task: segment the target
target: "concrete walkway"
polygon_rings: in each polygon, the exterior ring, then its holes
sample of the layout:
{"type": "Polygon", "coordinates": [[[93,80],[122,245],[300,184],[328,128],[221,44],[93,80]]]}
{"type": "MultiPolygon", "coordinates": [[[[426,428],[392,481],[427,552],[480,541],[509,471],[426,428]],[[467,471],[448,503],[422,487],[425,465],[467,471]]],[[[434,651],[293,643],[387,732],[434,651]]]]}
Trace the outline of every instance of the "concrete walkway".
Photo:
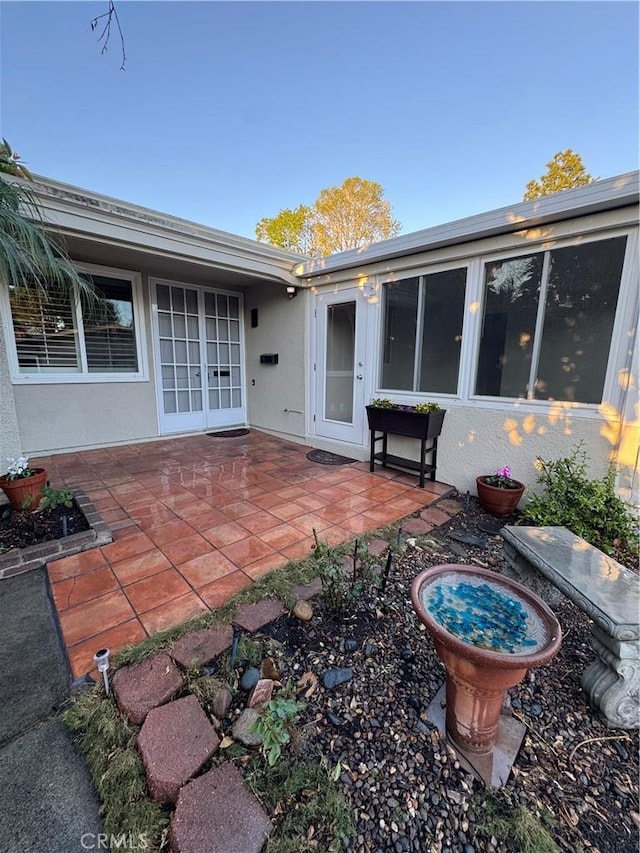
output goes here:
{"type": "Polygon", "coordinates": [[[47,588],[45,569],[0,581],[0,767],[0,849],[5,853],[71,853],[99,847],[97,835],[101,832],[99,808],[90,777],[83,760],[72,744],[59,718],[59,708],[69,696],[69,672],[47,588]]]}

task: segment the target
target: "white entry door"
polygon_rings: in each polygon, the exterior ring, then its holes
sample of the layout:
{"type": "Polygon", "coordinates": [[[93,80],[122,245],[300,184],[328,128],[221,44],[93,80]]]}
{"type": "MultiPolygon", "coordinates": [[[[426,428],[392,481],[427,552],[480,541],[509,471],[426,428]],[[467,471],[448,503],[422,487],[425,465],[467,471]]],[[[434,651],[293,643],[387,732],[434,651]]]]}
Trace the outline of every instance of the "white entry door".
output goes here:
{"type": "Polygon", "coordinates": [[[246,423],[246,409],[244,397],[242,342],[242,312],[241,295],[157,281],[155,285],[156,359],[161,434],[241,424],[246,423]]]}
{"type": "Polygon", "coordinates": [[[315,432],[319,436],[362,445],[365,416],[364,390],[365,386],[365,301],[359,288],[351,288],[340,292],[317,296],[316,321],[316,397],[315,432]]]}

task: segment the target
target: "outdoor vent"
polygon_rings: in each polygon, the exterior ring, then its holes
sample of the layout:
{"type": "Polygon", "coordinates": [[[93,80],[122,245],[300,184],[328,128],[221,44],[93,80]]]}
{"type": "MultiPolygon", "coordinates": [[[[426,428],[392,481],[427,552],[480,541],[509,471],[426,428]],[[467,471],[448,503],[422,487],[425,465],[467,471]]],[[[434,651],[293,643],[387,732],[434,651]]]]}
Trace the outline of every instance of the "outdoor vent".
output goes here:
{"type": "Polygon", "coordinates": [[[278,358],[278,353],[270,353],[266,354],[260,354],[260,363],[265,364],[274,364],[272,365],[278,364],[279,356],[278,358]]]}

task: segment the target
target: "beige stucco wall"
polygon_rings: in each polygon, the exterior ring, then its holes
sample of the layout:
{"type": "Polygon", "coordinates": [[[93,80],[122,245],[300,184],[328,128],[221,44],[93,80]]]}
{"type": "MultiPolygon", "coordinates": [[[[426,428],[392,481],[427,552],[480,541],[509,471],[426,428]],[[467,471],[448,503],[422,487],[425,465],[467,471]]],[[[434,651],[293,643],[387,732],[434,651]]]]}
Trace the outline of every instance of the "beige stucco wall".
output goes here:
{"type": "Polygon", "coordinates": [[[248,423],[254,428],[267,430],[288,437],[303,440],[305,433],[305,414],[306,314],[308,293],[300,289],[294,299],[287,299],[284,286],[265,285],[248,288],[245,295],[245,335],[248,423]],[[264,353],[278,353],[278,365],[260,364],[260,355],[264,353]],[[258,327],[251,329],[250,314],[252,308],[258,310],[258,327]]]}
{"type": "MultiPolygon", "coordinates": [[[[605,475],[612,450],[612,444],[606,435],[607,425],[600,419],[578,417],[560,406],[548,413],[535,414],[519,412],[516,406],[509,410],[482,409],[477,407],[449,406],[438,443],[437,479],[455,486],[463,495],[468,489],[472,495],[476,495],[475,476],[494,473],[500,467],[511,466],[513,477],[523,482],[529,490],[540,490],[534,465],[536,457],[553,460],[566,456],[581,442],[588,458],[590,476],[599,477],[605,475]]],[[[420,442],[389,436],[389,452],[416,459],[420,442]]]]}

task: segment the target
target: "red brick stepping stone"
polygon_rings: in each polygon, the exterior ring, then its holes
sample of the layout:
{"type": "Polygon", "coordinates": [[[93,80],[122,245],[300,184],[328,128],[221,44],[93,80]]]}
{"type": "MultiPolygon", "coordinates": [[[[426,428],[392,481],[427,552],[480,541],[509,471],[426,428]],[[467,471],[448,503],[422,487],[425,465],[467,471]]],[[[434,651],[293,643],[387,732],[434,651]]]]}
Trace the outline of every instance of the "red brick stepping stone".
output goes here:
{"type": "Polygon", "coordinates": [[[230,624],[226,623],[221,625],[203,629],[185,634],[175,642],[171,651],[171,657],[177,662],[187,669],[193,662],[198,666],[206,664],[228,649],[232,643],[233,630],[230,624]]]}
{"type": "Polygon", "coordinates": [[[120,709],[130,722],[136,725],[143,723],[149,711],[171,700],[182,687],[184,683],[183,677],[168,654],[162,652],[137,664],[120,668],[114,675],[112,680],[114,693],[120,709]]]}
{"type": "Polygon", "coordinates": [[[180,792],[170,828],[170,841],[172,853],[260,853],[271,828],[271,823],[268,816],[256,798],[244,783],[240,772],[232,763],[227,762],[186,785],[180,792]]]}
{"type": "Polygon", "coordinates": [[[309,584],[293,585],[291,591],[292,596],[297,600],[303,600],[305,601],[315,596],[321,592],[322,588],[322,583],[320,577],[316,577],[309,584]]]}
{"type": "Polygon", "coordinates": [[[457,501],[450,499],[445,499],[439,501],[436,508],[439,510],[442,510],[451,516],[455,515],[462,511],[462,507],[457,501]]]}
{"type": "Polygon", "coordinates": [[[146,772],[149,790],[153,798],[160,802],[175,802],[181,787],[192,778],[218,748],[221,740],[194,695],[189,695],[181,699],[151,710],[148,715],[138,737],[138,745],[146,772]]]}
{"type": "Polygon", "coordinates": [[[246,604],[242,605],[236,610],[235,621],[237,625],[246,631],[252,633],[283,615],[284,611],[283,605],[279,600],[271,599],[264,599],[254,604],[246,604]]]}
{"type": "Polygon", "coordinates": [[[450,521],[450,516],[446,513],[439,509],[434,507],[430,507],[420,513],[420,518],[434,526],[439,526],[449,521],[450,521]]]}
{"type": "Polygon", "coordinates": [[[403,533],[414,535],[422,535],[427,533],[433,528],[433,524],[421,518],[409,518],[404,522],[402,527],[403,533]]]}
{"type": "Polygon", "coordinates": [[[368,543],[367,546],[368,553],[373,556],[380,556],[387,551],[389,547],[389,543],[387,540],[379,539],[375,539],[368,543]]]}

